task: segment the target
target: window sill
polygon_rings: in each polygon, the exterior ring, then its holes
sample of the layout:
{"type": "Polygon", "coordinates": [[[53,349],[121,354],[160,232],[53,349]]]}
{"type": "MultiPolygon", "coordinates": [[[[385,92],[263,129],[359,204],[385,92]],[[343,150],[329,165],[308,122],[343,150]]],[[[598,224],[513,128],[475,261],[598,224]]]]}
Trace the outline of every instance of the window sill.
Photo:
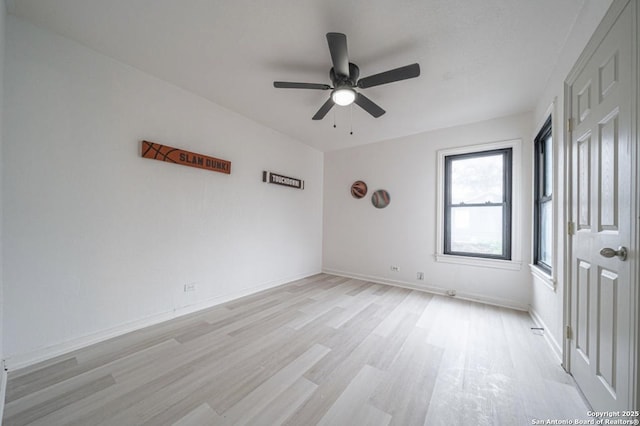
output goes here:
{"type": "Polygon", "coordinates": [[[556,281],[553,277],[543,270],[536,265],[530,264],[530,269],[533,276],[537,278],[547,287],[551,290],[555,292],[556,290],[556,281]]]}
{"type": "Polygon", "coordinates": [[[436,254],[436,261],[446,263],[459,264],[471,266],[475,266],[498,269],[515,270],[520,270],[522,267],[522,262],[510,260],[504,260],[480,258],[464,256],[447,255],[441,254],[436,254]]]}

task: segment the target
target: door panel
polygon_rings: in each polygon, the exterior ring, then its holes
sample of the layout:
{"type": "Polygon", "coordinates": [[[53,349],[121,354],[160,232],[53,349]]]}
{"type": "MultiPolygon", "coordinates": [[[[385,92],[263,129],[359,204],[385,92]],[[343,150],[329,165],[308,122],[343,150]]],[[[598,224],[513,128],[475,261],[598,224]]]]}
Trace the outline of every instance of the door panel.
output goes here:
{"type": "Polygon", "coordinates": [[[591,145],[591,136],[588,132],[581,140],[577,141],[577,147],[578,155],[576,167],[573,168],[577,170],[577,184],[578,188],[575,192],[579,198],[575,201],[578,209],[578,230],[582,230],[589,229],[591,225],[591,212],[590,208],[591,202],[591,177],[590,175],[591,169],[590,165],[591,161],[591,155],[590,151],[591,145]]]}
{"type": "Polygon", "coordinates": [[[615,312],[617,304],[617,293],[618,275],[614,272],[601,268],[599,276],[597,293],[599,319],[596,323],[598,327],[597,336],[598,363],[596,373],[598,377],[602,380],[603,384],[614,398],[616,394],[616,363],[615,365],[617,347],[616,336],[615,312]]]}
{"type": "Polygon", "coordinates": [[[576,332],[576,337],[575,346],[578,352],[587,364],[589,363],[589,336],[590,338],[589,327],[590,322],[589,319],[590,293],[591,288],[590,283],[590,263],[578,259],[578,270],[576,276],[577,281],[576,290],[576,297],[578,302],[576,308],[577,323],[575,328],[576,332]]]}
{"type": "Polygon", "coordinates": [[[599,134],[600,150],[599,155],[600,163],[598,168],[599,174],[599,183],[598,194],[600,194],[599,213],[599,227],[600,231],[606,230],[618,232],[618,181],[617,177],[618,163],[618,111],[617,109],[599,124],[599,134]]]}

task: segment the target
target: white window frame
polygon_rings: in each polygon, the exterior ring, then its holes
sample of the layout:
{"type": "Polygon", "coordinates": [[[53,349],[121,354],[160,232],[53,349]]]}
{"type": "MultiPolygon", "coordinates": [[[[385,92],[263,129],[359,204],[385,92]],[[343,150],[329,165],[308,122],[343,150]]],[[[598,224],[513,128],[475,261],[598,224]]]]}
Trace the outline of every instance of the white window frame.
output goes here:
{"type": "Polygon", "coordinates": [[[521,201],[521,139],[486,143],[441,150],[437,151],[437,176],[436,249],[435,258],[437,262],[449,263],[492,268],[514,270],[520,270],[522,266],[522,245],[519,236],[523,235],[520,217],[521,201]],[[481,258],[477,257],[449,255],[444,253],[444,238],[445,232],[444,228],[445,204],[444,196],[445,172],[445,157],[455,155],[488,151],[506,148],[512,148],[512,174],[511,243],[511,260],[481,258]]]}

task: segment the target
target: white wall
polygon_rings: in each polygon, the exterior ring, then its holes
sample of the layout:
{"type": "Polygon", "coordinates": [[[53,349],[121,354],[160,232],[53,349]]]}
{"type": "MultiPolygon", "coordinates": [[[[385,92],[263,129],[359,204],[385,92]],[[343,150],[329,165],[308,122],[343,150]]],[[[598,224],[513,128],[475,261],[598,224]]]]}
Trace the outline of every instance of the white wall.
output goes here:
{"type": "Polygon", "coordinates": [[[178,88],[94,52],[82,46],[11,17],[7,17],[4,164],[3,172],[4,218],[5,355],[11,368],[135,327],[315,273],[321,270],[323,155],[309,147],[178,88]],[[146,139],[232,161],[232,175],[227,175],[140,158],[140,141],[146,139]],[[305,179],[304,191],[261,183],[262,169],[305,179]],[[184,294],[183,284],[196,282],[197,292],[184,294]]]}
{"type": "Polygon", "coordinates": [[[565,206],[566,188],[568,184],[564,179],[566,171],[564,164],[566,160],[565,151],[564,83],[565,79],[612,2],[611,0],[587,1],[577,16],[571,32],[565,43],[560,56],[536,107],[534,115],[532,140],[546,119],[549,108],[555,102],[555,109],[553,120],[554,157],[556,182],[554,194],[556,206],[556,215],[555,219],[557,240],[555,254],[557,267],[554,276],[556,280],[555,292],[537,278],[533,279],[531,309],[538,320],[542,323],[556,353],[560,357],[563,338],[563,294],[565,283],[564,277],[566,272],[563,239],[566,234],[566,217],[565,206]]]}
{"type": "Polygon", "coordinates": [[[513,189],[520,192],[522,202],[529,203],[531,195],[530,180],[525,178],[531,174],[531,114],[522,114],[494,120],[435,131],[366,146],[325,153],[323,271],[442,292],[454,288],[459,296],[525,309],[529,305],[531,278],[526,264],[530,256],[530,209],[521,209],[521,232],[513,237],[520,240],[522,251],[513,256],[525,261],[521,269],[516,271],[436,262],[436,152],[442,149],[522,138],[522,187],[513,189]],[[391,203],[386,209],[376,209],[371,205],[370,196],[376,189],[387,189],[391,195],[391,203]],[[350,194],[350,185],[357,180],[365,180],[370,190],[365,198],[356,201],[350,194]],[[416,276],[417,271],[425,272],[425,281],[417,281],[416,276]],[[391,272],[390,265],[400,266],[400,272],[391,272]]]}

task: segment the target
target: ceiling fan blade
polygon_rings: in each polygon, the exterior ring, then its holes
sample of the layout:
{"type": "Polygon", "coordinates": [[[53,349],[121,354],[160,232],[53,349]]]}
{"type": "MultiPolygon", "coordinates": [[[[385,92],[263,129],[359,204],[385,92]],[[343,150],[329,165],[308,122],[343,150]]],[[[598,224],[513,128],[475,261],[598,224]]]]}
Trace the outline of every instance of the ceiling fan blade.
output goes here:
{"type": "Polygon", "coordinates": [[[312,118],[314,120],[320,120],[324,118],[325,116],[334,105],[333,99],[329,98],[316,113],[312,118]]]}
{"type": "Polygon", "coordinates": [[[415,63],[414,64],[408,65],[360,79],[356,85],[360,88],[367,88],[398,81],[418,77],[420,74],[420,69],[419,64],[415,63]]]}
{"type": "Polygon", "coordinates": [[[324,84],[308,83],[286,82],[278,81],[274,81],[273,85],[276,88],[304,89],[312,89],[327,90],[331,89],[331,86],[324,84]]]}
{"type": "Polygon", "coordinates": [[[345,77],[349,77],[349,63],[347,47],[346,35],[341,33],[327,33],[326,35],[333,65],[334,72],[338,75],[345,77]]]}
{"type": "Polygon", "coordinates": [[[356,97],[354,102],[374,117],[377,118],[384,114],[386,110],[384,110],[368,98],[360,93],[356,93],[356,97]]]}

